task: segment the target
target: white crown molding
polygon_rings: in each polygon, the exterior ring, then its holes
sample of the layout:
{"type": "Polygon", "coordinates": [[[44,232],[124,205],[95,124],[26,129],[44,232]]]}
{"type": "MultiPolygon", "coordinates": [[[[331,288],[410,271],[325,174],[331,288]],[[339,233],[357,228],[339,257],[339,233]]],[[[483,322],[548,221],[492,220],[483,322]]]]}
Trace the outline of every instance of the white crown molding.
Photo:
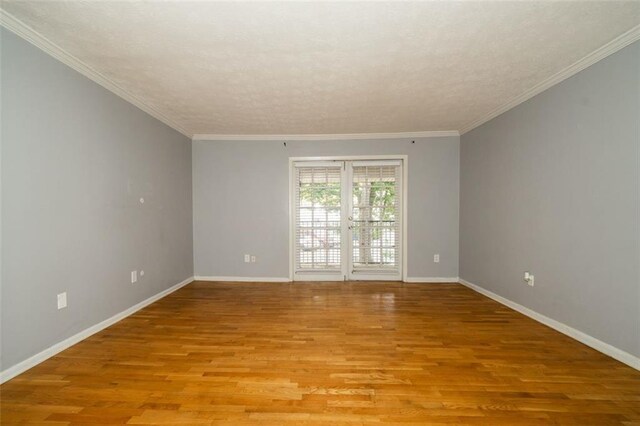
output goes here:
{"type": "Polygon", "coordinates": [[[19,363],[0,372],[0,384],[5,382],[13,378],[27,370],[41,363],[51,357],[102,330],[142,309],[147,306],[194,281],[194,277],[190,277],[175,285],[158,293],[139,303],[107,319],[84,330],[58,343],[19,363]]]}
{"type": "Polygon", "coordinates": [[[535,96],[581,71],[616,52],[636,41],[640,40],[640,24],[631,29],[564,69],[541,82],[525,92],[478,119],[462,127],[459,132],[462,135],[485,123],[535,96]]]}
{"type": "Polygon", "coordinates": [[[474,291],[490,298],[547,326],[576,340],[625,364],[637,370],[640,370],[640,358],[593,337],[569,326],[532,310],[463,279],[460,279],[459,282],[474,291]]]}
{"type": "Polygon", "coordinates": [[[407,277],[403,282],[410,283],[459,283],[459,277],[407,277]]]}
{"type": "Polygon", "coordinates": [[[377,139],[399,139],[422,138],[445,137],[456,137],[460,136],[459,132],[454,129],[449,131],[431,131],[409,132],[385,133],[360,133],[338,134],[282,134],[278,135],[270,134],[249,134],[245,135],[217,134],[194,134],[191,140],[198,141],[298,141],[314,141],[337,140],[354,140],[377,139]]]}
{"type": "Polygon", "coordinates": [[[59,46],[5,11],[0,8],[0,25],[4,27],[32,44],[51,56],[103,87],[165,124],[186,136],[191,138],[191,134],[188,131],[164,114],[127,91],[105,76],[77,58],[65,51],[59,46]]]}

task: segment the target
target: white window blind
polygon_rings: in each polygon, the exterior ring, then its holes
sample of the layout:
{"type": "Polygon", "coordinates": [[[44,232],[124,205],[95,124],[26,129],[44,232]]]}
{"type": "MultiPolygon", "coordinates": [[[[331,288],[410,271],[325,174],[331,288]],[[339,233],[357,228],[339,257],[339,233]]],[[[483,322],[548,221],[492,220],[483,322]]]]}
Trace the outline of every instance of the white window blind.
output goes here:
{"type": "Polygon", "coordinates": [[[331,272],[340,271],[342,267],[341,258],[342,173],[342,163],[331,163],[319,164],[295,164],[295,265],[296,271],[326,271],[331,272]]]}

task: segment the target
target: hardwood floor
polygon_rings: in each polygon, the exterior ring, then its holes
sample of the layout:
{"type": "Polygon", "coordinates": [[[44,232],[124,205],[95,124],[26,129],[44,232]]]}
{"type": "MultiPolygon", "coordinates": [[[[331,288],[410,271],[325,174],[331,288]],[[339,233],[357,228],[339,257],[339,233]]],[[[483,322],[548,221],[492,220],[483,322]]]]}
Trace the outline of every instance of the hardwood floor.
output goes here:
{"type": "Polygon", "coordinates": [[[259,283],[207,283],[195,282],[50,359],[1,386],[1,424],[250,424],[435,424],[518,425],[560,424],[577,425],[640,424],[640,373],[458,284],[343,283],[289,284],[259,283]]]}

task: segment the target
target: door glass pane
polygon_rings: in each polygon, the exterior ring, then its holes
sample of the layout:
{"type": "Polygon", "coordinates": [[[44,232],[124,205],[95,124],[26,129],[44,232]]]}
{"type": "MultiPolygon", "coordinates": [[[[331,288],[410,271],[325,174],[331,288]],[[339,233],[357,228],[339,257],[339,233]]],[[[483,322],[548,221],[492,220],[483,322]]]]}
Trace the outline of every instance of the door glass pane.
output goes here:
{"type": "Polygon", "coordinates": [[[393,271],[398,269],[399,231],[398,217],[399,213],[398,175],[399,167],[394,165],[366,166],[353,165],[352,180],[352,199],[353,205],[352,220],[352,261],[354,270],[371,271],[393,271]]]}
{"type": "Polygon", "coordinates": [[[334,167],[296,167],[296,270],[320,271],[325,270],[341,270],[341,179],[341,165],[334,167]]]}

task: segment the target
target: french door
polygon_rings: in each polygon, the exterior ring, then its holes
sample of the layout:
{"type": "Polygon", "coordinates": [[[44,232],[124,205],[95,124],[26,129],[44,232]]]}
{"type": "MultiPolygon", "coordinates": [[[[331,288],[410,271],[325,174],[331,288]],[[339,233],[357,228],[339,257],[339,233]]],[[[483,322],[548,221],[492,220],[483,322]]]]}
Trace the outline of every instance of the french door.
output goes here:
{"type": "Polygon", "coordinates": [[[308,280],[402,280],[402,211],[403,207],[402,192],[402,160],[385,160],[381,161],[298,161],[293,163],[293,279],[301,281],[308,280]]]}

